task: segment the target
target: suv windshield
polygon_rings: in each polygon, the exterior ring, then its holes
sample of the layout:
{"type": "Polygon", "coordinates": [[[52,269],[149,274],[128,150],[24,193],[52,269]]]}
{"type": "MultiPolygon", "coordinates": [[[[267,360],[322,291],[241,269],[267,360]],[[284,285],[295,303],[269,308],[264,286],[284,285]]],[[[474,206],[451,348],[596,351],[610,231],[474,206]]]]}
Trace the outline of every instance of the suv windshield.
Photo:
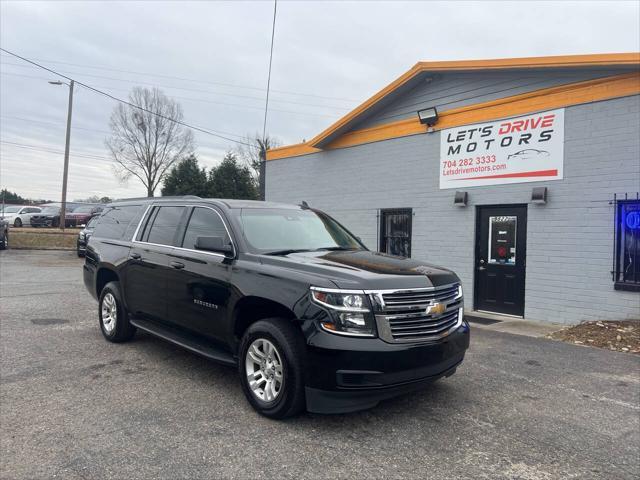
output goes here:
{"type": "Polygon", "coordinates": [[[60,207],[52,206],[47,206],[42,208],[41,213],[43,214],[52,215],[50,214],[57,215],[60,211],[60,207]]]}
{"type": "Polygon", "coordinates": [[[296,251],[332,250],[361,250],[365,249],[357,239],[334,220],[325,214],[309,210],[281,209],[241,209],[239,217],[245,238],[251,247],[261,253],[272,254],[281,254],[292,253],[296,251]]]}
{"type": "Polygon", "coordinates": [[[83,206],[85,207],[80,207],[73,209],[72,213],[90,213],[96,208],[92,206],[83,206]]]}

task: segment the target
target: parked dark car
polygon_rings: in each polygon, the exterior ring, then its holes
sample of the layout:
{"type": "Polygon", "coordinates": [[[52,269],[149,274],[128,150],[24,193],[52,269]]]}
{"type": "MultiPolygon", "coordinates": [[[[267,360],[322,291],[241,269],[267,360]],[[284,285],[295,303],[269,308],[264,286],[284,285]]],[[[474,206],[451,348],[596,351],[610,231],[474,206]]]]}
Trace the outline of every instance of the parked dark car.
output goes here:
{"type": "MultiPolygon", "coordinates": [[[[60,224],[60,218],[61,206],[51,206],[43,205],[40,213],[33,215],[30,220],[31,227],[58,227],[60,224]]],[[[70,220],[65,220],[65,226],[72,226],[70,220]]],[[[65,216],[70,214],[71,210],[67,208],[65,216]]]]}
{"type": "Polygon", "coordinates": [[[349,412],[375,406],[380,400],[418,389],[455,372],[469,345],[470,329],[463,317],[463,296],[459,278],[449,270],[412,259],[371,252],[355,236],[327,214],[309,207],[240,200],[206,200],[192,197],[122,201],[108,206],[99,218],[86,251],[83,282],[99,303],[99,325],[106,340],[117,343],[131,339],[138,328],[216,361],[237,367],[245,397],[256,410],[267,417],[284,418],[305,409],[321,413],[349,412]]]}
{"type": "Polygon", "coordinates": [[[86,224],[84,228],[78,233],[77,242],[77,253],[78,257],[83,257],[85,254],[87,244],[90,238],[93,233],[97,219],[99,215],[95,215],[85,222],[86,224]]]}
{"type": "Polygon", "coordinates": [[[86,225],[87,221],[95,215],[99,213],[103,210],[104,206],[98,205],[84,205],[75,208],[69,213],[65,214],[65,222],[66,226],[81,226],[86,225]]]}
{"type": "Polygon", "coordinates": [[[0,250],[4,250],[8,248],[9,244],[9,222],[3,219],[0,219],[0,250]]]}

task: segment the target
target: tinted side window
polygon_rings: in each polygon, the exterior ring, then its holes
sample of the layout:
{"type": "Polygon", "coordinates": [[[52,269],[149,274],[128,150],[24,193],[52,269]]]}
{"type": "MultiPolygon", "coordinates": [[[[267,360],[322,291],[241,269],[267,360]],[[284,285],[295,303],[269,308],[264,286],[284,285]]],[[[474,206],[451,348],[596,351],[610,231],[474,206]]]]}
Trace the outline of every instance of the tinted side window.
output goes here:
{"type": "Polygon", "coordinates": [[[159,207],[159,210],[155,218],[145,241],[152,243],[164,245],[172,245],[185,209],[184,207],[176,207],[168,206],[166,207],[159,207]]]}
{"type": "Polygon", "coordinates": [[[222,236],[226,243],[230,242],[223,222],[218,214],[214,211],[208,208],[196,207],[193,212],[189,221],[181,247],[192,249],[195,247],[196,238],[199,236],[222,236]]]}
{"type": "Polygon", "coordinates": [[[95,237],[100,237],[110,239],[122,239],[125,232],[134,218],[139,215],[142,208],[142,205],[131,205],[129,206],[116,206],[105,209],[104,213],[100,216],[95,228],[95,237]]]}
{"type": "Polygon", "coordinates": [[[132,240],[133,235],[144,214],[146,210],[144,206],[139,206],[132,218],[130,222],[123,235],[122,239],[129,241],[132,240]]]}

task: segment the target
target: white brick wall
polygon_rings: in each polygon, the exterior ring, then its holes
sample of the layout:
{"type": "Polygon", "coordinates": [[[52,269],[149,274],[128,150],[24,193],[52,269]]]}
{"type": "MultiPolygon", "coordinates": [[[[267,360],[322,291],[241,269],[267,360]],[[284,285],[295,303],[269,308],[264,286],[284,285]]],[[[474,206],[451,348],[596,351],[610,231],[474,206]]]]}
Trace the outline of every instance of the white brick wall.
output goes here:
{"type": "Polygon", "coordinates": [[[640,318],[640,293],[614,291],[611,279],[614,209],[608,202],[614,193],[637,192],[640,188],[640,95],[567,108],[565,115],[565,156],[563,180],[498,186],[469,188],[469,205],[465,208],[453,207],[453,190],[439,190],[439,133],[420,135],[268,162],[266,180],[267,200],[295,203],[305,200],[312,206],[325,210],[347,226],[372,249],[377,249],[377,213],[380,208],[412,207],[414,211],[412,247],[412,256],[454,269],[462,279],[468,301],[466,306],[472,309],[475,226],[475,205],[528,203],[533,186],[544,185],[550,190],[547,205],[528,205],[528,225],[525,318],[574,324],[589,319],[613,319],[640,318]]]}

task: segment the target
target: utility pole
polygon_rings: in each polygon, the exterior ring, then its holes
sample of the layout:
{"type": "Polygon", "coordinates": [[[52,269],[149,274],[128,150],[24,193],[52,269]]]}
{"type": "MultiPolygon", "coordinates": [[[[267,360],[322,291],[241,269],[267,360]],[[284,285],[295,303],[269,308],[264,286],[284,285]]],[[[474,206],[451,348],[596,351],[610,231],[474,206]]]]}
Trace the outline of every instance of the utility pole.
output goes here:
{"type": "Polygon", "coordinates": [[[72,115],[74,80],[70,80],[69,84],[60,81],[48,83],[55,85],[60,85],[64,84],[69,86],[69,90],[68,107],[66,133],[64,163],[63,171],[62,192],[60,219],[60,228],[64,231],[66,220],[66,203],[67,189],[68,169],[69,159],[70,139],[70,135],[72,115]]]}

